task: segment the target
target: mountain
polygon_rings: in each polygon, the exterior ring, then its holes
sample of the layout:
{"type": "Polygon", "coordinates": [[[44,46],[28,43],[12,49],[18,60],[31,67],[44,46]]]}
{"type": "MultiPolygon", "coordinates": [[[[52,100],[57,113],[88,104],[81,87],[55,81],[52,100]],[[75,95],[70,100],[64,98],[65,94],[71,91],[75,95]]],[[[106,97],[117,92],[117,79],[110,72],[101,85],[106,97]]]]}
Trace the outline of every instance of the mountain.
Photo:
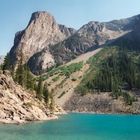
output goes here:
{"type": "Polygon", "coordinates": [[[10,52],[11,64],[16,65],[19,61],[22,52],[24,59],[23,57],[24,63],[28,63],[28,65],[33,73],[38,74],[36,73],[45,72],[49,68],[53,66],[63,64],[73,59],[82,54],[95,49],[101,46],[106,45],[112,44],[118,39],[132,32],[137,30],[139,27],[140,19],[140,15],[129,18],[119,20],[115,20],[108,22],[102,22],[92,21],[84,25],[77,31],[72,28],[68,28],[63,25],[57,24],[53,16],[52,16],[47,12],[36,12],[32,14],[32,15],[28,25],[24,30],[17,33],[15,37],[14,44],[10,52]]]}
{"type": "Polygon", "coordinates": [[[139,15],[130,18],[118,20],[114,20],[114,21],[99,23],[101,22],[93,22],[95,21],[90,22],[79,29],[74,35],[63,41],[59,43],[52,47],[51,46],[51,51],[55,58],[56,62],[61,64],[62,63],[67,62],[76,57],[88,51],[89,51],[93,50],[101,46],[106,45],[113,44],[117,39],[122,37],[134,31],[138,30],[140,21],[140,17],[139,15]]]}
{"type": "Polygon", "coordinates": [[[49,51],[49,47],[67,38],[72,34],[76,31],[75,30],[70,28],[68,28],[62,25],[57,24],[53,16],[52,16],[47,12],[36,12],[32,14],[32,15],[28,25],[27,26],[24,30],[16,33],[14,41],[14,44],[11,50],[10,51],[10,56],[11,64],[14,65],[18,64],[21,55],[22,53],[23,64],[28,62],[29,59],[36,53],[41,51],[45,49],[46,50],[46,54],[45,56],[43,55],[40,61],[42,69],[45,68],[53,66],[55,62],[53,57],[54,57],[49,51]]]}
{"type": "MultiPolygon", "coordinates": [[[[97,48],[101,45],[105,44],[105,43],[115,39],[127,33],[131,30],[130,28],[126,30],[124,29],[121,30],[121,29],[116,30],[116,28],[112,26],[114,25],[119,26],[112,22],[113,25],[107,24],[109,23],[90,22],[89,23],[80,28],[77,32],[68,38],[61,42],[55,45],[50,47],[50,52],[53,56],[54,60],[56,64],[63,64],[67,62],[88,51],[93,50],[97,48]]],[[[39,64],[42,64],[37,62],[40,60],[42,60],[41,58],[46,54],[46,50],[45,49],[40,52],[36,54],[32,57],[29,59],[29,63],[28,64],[32,71],[32,72],[37,73],[35,72],[42,70],[39,68],[41,68],[39,64]],[[36,66],[35,64],[36,62],[36,66]]]]}
{"type": "Polygon", "coordinates": [[[4,56],[0,56],[0,66],[2,64],[4,60],[4,56]]]}
{"type": "Polygon", "coordinates": [[[104,22],[92,21],[84,25],[78,30],[61,25],[56,23],[55,18],[47,12],[36,12],[32,14],[29,24],[24,30],[17,33],[15,37],[14,45],[9,54],[10,60],[12,66],[17,66],[22,60],[22,64],[28,64],[24,66],[20,65],[19,64],[22,74],[19,71],[18,76],[25,74],[24,70],[27,71],[29,66],[32,73],[40,75],[39,76],[35,76],[34,83],[42,83],[47,86],[47,89],[55,102],[66,110],[71,111],[106,113],[140,113],[139,105],[140,97],[139,91],[140,87],[139,81],[140,73],[139,55],[139,51],[140,23],[140,15],[134,16],[130,18],[115,20],[108,22],[104,22]],[[112,46],[116,45],[115,48],[112,46]]]}
{"type": "Polygon", "coordinates": [[[140,16],[138,16],[137,19],[137,23],[134,24],[134,29],[130,32],[121,37],[120,37],[113,42],[111,45],[113,44],[114,45],[115,45],[126,48],[132,50],[134,50],[139,51],[140,49],[140,44],[139,46],[140,42],[140,25],[139,27],[140,20],[140,16]]]}

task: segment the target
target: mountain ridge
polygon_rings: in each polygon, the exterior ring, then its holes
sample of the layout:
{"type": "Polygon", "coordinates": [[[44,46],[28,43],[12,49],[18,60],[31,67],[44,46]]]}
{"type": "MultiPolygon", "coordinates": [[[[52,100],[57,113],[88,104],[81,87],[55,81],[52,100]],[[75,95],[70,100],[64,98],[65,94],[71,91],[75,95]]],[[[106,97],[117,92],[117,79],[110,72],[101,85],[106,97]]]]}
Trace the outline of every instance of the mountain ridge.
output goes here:
{"type": "Polygon", "coordinates": [[[10,52],[10,56],[13,64],[18,63],[21,49],[21,47],[25,58],[24,63],[27,63],[33,73],[38,74],[46,71],[50,68],[56,65],[60,65],[70,61],[80,55],[89,51],[91,51],[104,45],[113,44],[116,40],[137,29],[140,22],[140,15],[138,15],[131,17],[118,20],[114,20],[107,22],[91,21],[84,25],[78,30],[71,28],[67,28],[65,25],[57,24],[53,16],[47,12],[43,11],[33,13],[29,22],[26,28],[22,31],[17,33],[15,37],[14,45],[10,52]]]}

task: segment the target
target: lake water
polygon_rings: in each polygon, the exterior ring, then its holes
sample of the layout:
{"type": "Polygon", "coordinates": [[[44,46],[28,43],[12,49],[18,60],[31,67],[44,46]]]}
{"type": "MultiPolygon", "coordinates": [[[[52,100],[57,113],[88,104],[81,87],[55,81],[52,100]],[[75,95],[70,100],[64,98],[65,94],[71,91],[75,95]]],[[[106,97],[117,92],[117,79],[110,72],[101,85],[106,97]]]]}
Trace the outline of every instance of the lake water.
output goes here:
{"type": "Polygon", "coordinates": [[[33,123],[21,125],[0,125],[0,140],[140,140],[140,116],[132,115],[104,115],[84,114],[67,114],[69,115],[64,115],[59,118],[61,119],[44,122],[33,123]]]}

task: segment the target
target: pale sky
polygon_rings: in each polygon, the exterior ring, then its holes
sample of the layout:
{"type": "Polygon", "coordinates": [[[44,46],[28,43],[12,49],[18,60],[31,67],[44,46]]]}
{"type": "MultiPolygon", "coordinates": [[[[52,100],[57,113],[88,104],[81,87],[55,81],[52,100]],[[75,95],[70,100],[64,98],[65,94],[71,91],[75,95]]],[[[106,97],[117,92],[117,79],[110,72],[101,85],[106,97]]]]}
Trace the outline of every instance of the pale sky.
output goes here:
{"type": "Polygon", "coordinates": [[[0,0],[0,55],[5,54],[9,51],[13,44],[14,38],[15,33],[20,30],[24,29],[28,23],[32,13],[36,11],[47,11],[53,15],[58,23],[64,24],[64,25],[78,29],[79,28],[84,24],[88,23],[90,21],[110,21],[110,20],[123,18],[130,17],[135,15],[140,14],[140,0],[0,0]]]}

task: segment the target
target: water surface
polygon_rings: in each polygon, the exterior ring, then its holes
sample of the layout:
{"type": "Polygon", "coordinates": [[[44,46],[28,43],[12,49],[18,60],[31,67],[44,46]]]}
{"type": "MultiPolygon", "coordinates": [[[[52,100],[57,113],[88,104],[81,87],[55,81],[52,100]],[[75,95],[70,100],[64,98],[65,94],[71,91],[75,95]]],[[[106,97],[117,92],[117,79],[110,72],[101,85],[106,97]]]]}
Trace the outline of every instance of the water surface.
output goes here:
{"type": "Polygon", "coordinates": [[[59,118],[61,119],[44,122],[40,122],[21,125],[0,125],[0,140],[140,140],[140,116],[132,115],[104,115],[84,114],[67,114],[69,115],[64,115],[59,118]]]}

